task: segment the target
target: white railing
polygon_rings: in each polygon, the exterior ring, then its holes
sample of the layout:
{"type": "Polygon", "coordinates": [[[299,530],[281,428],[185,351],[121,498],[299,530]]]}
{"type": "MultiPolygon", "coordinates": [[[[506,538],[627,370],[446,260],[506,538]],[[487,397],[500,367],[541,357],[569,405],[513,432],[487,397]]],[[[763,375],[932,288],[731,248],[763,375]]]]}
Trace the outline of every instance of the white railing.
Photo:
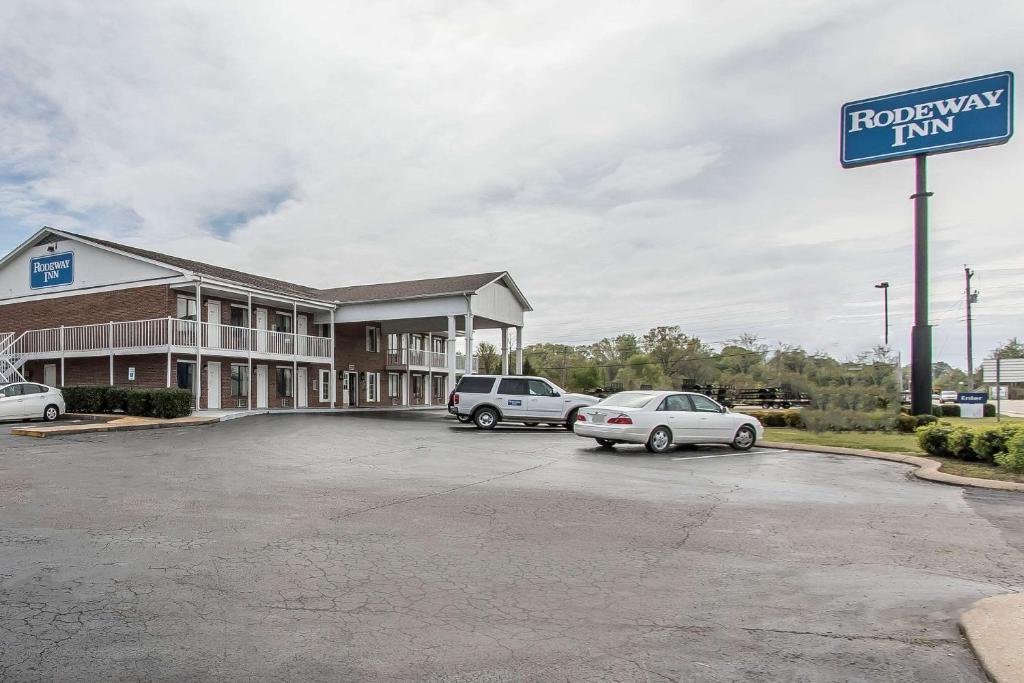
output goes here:
{"type": "Polygon", "coordinates": [[[202,350],[207,353],[219,351],[248,352],[251,347],[254,352],[292,356],[295,349],[300,357],[328,360],[331,356],[330,338],[254,329],[220,324],[170,318],[153,319],[69,326],[28,331],[16,337],[10,333],[0,334],[0,355],[21,359],[27,356],[114,350],[160,348],[168,346],[194,348],[201,342],[202,350]]]}
{"type": "Polygon", "coordinates": [[[433,368],[447,368],[447,354],[442,352],[431,352],[430,357],[430,366],[433,368]]]}
{"type": "Polygon", "coordinates": [[[408,352],[408,364],[415,366],[427,366],[427,354],[425,351],[417,349],[410,349],[408,352]]]}
{"type": "Polygon", "coordinates": [[[404,351],[393,349],[388,349],[386,352],[386,364],[390,366],[401,365],[405,364],[405,355],[404,351]]]}

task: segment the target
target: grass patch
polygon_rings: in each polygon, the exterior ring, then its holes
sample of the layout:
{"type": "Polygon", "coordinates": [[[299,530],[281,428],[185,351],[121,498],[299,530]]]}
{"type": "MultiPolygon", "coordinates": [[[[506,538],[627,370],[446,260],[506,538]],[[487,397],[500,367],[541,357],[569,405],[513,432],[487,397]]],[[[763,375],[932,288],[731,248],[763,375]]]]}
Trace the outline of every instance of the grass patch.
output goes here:
{"type": "Polygon", "coordinates": [[[942,463],[940,471],[956,475],[1012,482],[1024,483],[1024,473],[1017,473],[1011,470],[992,464],[973,461],[967,461],[928,455],[927,457],[942,463]]]}
{"type": "Polygon", "coordinates": [[[1012,423],[1010,424],[1024,423],[1024,418],[1003,416],[998,423],[995,417],[977,418],[965,418],[943,417],[938,420],[942,422],[947,422],[953,425],[961,425],[969,427],[994,426],[998,424],[1003,424],[1012,423]]]}
{"type": "Polygon", "coordinates": [[[814,433],[810,431],[787,428],[765,428],[764,440],[793,443],[865,449],[887,452],[898,452],[919,454],[923,452],[918,444],[916,435],[896,432],[858,432],[854,431],[814,433]]]}

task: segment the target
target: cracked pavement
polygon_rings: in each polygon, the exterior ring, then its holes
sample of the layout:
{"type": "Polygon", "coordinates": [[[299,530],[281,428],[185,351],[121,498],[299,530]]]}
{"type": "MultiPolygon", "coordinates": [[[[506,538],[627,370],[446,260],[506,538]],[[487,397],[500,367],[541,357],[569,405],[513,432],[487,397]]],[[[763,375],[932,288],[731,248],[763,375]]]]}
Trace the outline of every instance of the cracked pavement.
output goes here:
{"type": "Polygon", "coordinates": [[[154,680],[713,681],[986,680],[955,626],[958,614],[978,598],[1024,589],[1024,495],[937,485],[913,479],[901,464],[811,453],[768,452],[686,461],[687,450],[657,456],[625,446],[611,453],[562,430],[514,428],[484,433],[429,412],[405,414],[260,416],[204,427],[33,440],[0,434],[0,680],[154,680]]]}

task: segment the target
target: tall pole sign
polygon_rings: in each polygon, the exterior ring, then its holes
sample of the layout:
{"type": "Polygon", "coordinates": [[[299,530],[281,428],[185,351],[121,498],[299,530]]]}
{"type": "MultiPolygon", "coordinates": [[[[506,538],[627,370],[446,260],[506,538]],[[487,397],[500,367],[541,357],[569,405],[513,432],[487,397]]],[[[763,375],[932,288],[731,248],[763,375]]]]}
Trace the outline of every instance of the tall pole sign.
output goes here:
{"type": "Polygon", "coordinates": [[[930,155],[1005,143],[1013,134],[1013,74],[1008,71],[846,103],[841,108],[840,160],[843,167],[848,168],[914,157],[916,180],[914,195],[915,234],[915,317],[911,343],[911,400],[914,414],[931,413],[932,373],[932,346],[928,310],[928,200],[926,158],[930,155]]]}

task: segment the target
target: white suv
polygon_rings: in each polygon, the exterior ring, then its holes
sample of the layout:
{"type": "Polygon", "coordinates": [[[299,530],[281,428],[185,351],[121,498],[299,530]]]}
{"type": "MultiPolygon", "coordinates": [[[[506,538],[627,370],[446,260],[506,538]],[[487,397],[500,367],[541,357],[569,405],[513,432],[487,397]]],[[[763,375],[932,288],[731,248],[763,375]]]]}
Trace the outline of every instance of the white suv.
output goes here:
{"type": "Polygon", "coordinates": [[[499,421],[523,423],[530,426],[544,423],[572,430],[578,410],[583,407],[595,405],[600,399],[582,394],[569,393],[543,378],[518,376],[467,375],[460,380],[452,396],[448,411],[466,423],[471,420],[481,429],[493,429],[499,421]]]}

